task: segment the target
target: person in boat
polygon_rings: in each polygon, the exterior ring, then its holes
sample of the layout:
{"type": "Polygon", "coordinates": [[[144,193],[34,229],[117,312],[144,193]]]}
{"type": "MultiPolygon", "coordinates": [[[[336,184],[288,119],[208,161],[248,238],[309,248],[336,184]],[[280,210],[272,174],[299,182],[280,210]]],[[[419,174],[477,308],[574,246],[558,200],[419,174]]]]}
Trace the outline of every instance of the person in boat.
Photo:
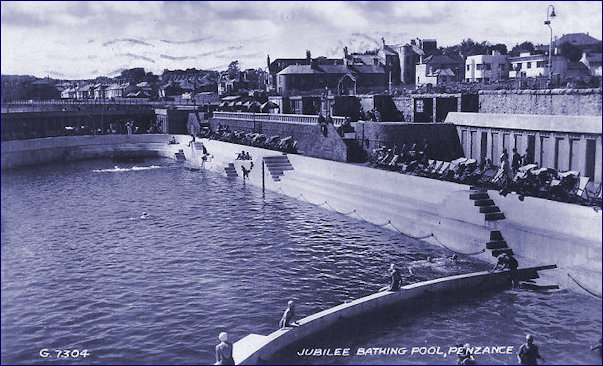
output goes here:
{"type": "Polygon", "coordinates": [[[530,334],[526,334],[526,343],[522,344],[519,349],[517,356],[518,360],[521,365],[537,365],[539,359],[545,362],[544,358],[540,354],[537,346],[533,342],[533,336],[530,334]]]}
{"type": "Polygon", "coordinates": [[[399,270],[396,268],[395,264],[392,263],[388,271],[390,273],[391,279],[390,285],[382,288],[378,291],[380,292],[387,291],[399,291],[401,286],[402,277],[399,270]]]}
{"type": "Polygon", "coordinates": [[[233,344],[228,341],[228,334],[225,332],[221,332],[218,337],[220,342],[215,348],[216,361],[215,365],[235,365],[233,357],[233,344]]]}
{"type": "Polygon", "coordinates": [[[295,327],[299,326],[293,319],[295,315],[295,304],[293,300],[289,300],[288,302],[288,306],[283,315],[279,323],[279,327],[282,329],[288,327],[295,327]]]}
{"type": "Polygon", "coordinates": [[[142,212],[141,216],[139,217],[142,219],[146,219],[148,217],[146,212],[142,212]]]}

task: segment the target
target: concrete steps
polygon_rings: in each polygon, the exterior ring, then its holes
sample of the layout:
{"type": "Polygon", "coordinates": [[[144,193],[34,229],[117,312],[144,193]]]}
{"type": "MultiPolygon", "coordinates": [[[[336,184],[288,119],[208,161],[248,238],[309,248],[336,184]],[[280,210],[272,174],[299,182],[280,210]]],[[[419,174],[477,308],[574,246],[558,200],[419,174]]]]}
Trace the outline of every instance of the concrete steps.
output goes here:
{"type": "Polygon", "coordinates": [[[229,163],[224,169],[227,177],[238,177],[238,174],[234,165],[234,163],[229,163]]]}
{"type": "Polygon", "coordinates": [[[480,206],[479,211],[480,213],[484,213],[485,214],[489,213],[502,212],[499,210],[501,209],[496,206],[480,206]]]}
{"type": "Polygon", "coordinates": [[[505,219],[505,217],[503,213],[501,212],[494,212],[490,213],[486,213],[485,216],[485,220],[488,221],[492,221],[505,219]]]}
{"type": "MultiPolygon", "coordinates": [[[[469,197],[473,201],[475,206],[479,207],[479,212],[483,214],[486,222],[496,221],[505,219],[505,215],[489,196],[488,192],[485,189],[472,186],[471,189],[472,192],[469,197]]],[[[486,249],[492,250],[492,256],[496,257],[503,253],[513,254],[513,251],[508,246],[501,232],[493,229],[490,234],[490,240],[486,244],[486,249]]]]}
{"type": "Polygon", "coordinates": [[[520,287],[526,289],[538,291],[542,291],[555,290],[560,289],[559,285],[545,281],[541,279],[536,279],[532,280],[524,281],[520,283],[520,287]]]}
{"type": "Polygon", "coordinates": [[[476,199],[478,200],[474,200],[474,205],[477,206],[495,206],[494,201],[491,199],[476,199]]]}
{"type": "Polygon", "coordinates": [[[281,178],[286,170],[293,170],[293,167],[290,162],[286,155],[278,155],[274,156],[267,156],[263,158],[263,161],[274,181],[281,181],[281,178]]]}
{"type": "Polygon", "coordinates": [[[496,241],[490,241],[486,243],[486,248],[489,249],[501,249],[508,248],[507,244],[505,240],[498,240],[496,241]]]}

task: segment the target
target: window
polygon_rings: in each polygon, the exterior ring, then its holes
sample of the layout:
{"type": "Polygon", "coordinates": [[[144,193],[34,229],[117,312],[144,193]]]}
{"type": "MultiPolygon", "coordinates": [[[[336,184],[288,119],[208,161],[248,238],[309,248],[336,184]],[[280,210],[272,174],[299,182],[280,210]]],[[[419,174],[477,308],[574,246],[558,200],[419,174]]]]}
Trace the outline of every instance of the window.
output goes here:
{"type": "Polygon", "coordinates": [[[541,68],[545,67],[546,66],[546,62],[544,61],[537,61],[536,66],[536,67],[541,68]]]}
{"type": "Polygon", "coordinates": [[[479,71],[483,70],[483,65],[481,64],[477,64],[476,66],[476,70],[480,70],[479,71]]]}
{"type": "Polygon", "coordinates": [[[499,70],[501,71],[505,71],[506,67],[505,64],[499,64],[499,70]]]}
{"type": "Polygon", "coordinates": [[[531,62],[527,62],[527,66],[526,66],[529,70],[531,67],[532,63],[531,62]]]}
{"type": "Polygon", "coordinates": [[[515,70],[516,70],[518,71],[522,69],[522,65],[523,64],[519,63],[515,65],[515,70]]]}
{"type": "Polygon", "coordinates": [[[466,68],[467,71],[470,71],[470,65],[467,65],[466,68]]]}
{"type": "Polygon", "coordinates": [[[485,70],[491,70],[491,65],[490,63],[486,63],[485,66],[485,70]]]}

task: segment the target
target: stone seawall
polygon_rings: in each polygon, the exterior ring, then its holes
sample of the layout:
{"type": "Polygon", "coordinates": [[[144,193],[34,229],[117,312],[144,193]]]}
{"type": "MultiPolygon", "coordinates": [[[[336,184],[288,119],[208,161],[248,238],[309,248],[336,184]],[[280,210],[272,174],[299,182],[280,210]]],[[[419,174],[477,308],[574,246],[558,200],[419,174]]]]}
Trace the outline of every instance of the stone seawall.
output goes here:
{"type": "Polygon", "coordinates": [[[564,89],[542,90],[483,90],[479,92],[479,113],[529,114],[550,115],[581,115],[602,116],[602,90],[600,89],[564,89]]]}
{"type": "Polygon", "coordinates": [[[71,160],[107,156],[111,153],[129,151],[133,153],[174,158],[175,153],[182,149],[188,165],[214,171],[226,175],[226,169],[236,179],[242,179],[242,164],[248,169],[253,165],[248,182],[259,187],[298,199],[304,199],[323,208],[331,207],[340,212],[355,212],[351,217],[361,217],[375,224],[391,223],[384,227],[463,253],[475,253],[476,257],[487,262],[495,263],[491,250],[485,250],[492,231],[500,231],[522,266],[557,264],[559,268],[552,271],[550,277],[562,286],[581,291],[568,274],[579,281],[581,285],[600,296],[601,292],[602,253],[602,212],[587,207],[529,197],[522,201],[512,194],[502,198],[496,191],[486,192],[505,215],[505,220],[487,221],[471,197],[473,191],[466,185],[386,171],[355,165],[291,154],[286,156],[293,169],[277,172],[262,168],[264,157],[284,157],[280,152],[212,140],[200,139],[212,157],[204,162],[198,146],[187,146],[191,136],[175,136],[179,144],[167,145],[170,135],[115,135],[90,137],[69,137],[14,141],[2,145],[2,168],[60,161],[67,150],[71,160]],[[242,150],[249,151],[252,161],[235,161],[237,153],[242,150]],[[280,173],[280,179],[272,178],[280,173]]]}
{"type": "Polygon", "coordinates": [[[55,137],[1,142],[1,170],[25,166],[68,161],[110,157],[114,156],[149,157],[166,157],[173,158],[175,153],[190,141],[190,136],[175,136],[180,143],[172,145],[168,144],[170,135],[153,135],[107,135],[55,137]]]}
{"type": "Polygon", "coordinates": [[[211,118],[210,123],[212,130],[217,130],[218,125],[229,126],[231,130],[242,132],[262,133],[268,137],[275,136],[283,137],[292,136],[297,142],[297,149],[304,152],[306,155],[318,158],[346,162],[347,160],[347,147],[332,125],[328,125],[328,131],[327,136],[323,135],[318,124],[285,123],[275,122],[262,122],[251,120],[232,119],[222,118],[211,118]]]}
{"type": "Polygon", "coordinates": [[[356,137],[358,141],[369,153],[378,146],[393,146],[394,144],[400,147],[406,143],[410,149],[413,143],[422,143],[425,139],[428,144],[428,158],[433,159],[450,161],[462,156],[463,152],[462,148],[460,144],[456,128],[453,124],[441,123],[410,124],[408,123],[394,123],[358,122],[356,125],[356,137]]]}

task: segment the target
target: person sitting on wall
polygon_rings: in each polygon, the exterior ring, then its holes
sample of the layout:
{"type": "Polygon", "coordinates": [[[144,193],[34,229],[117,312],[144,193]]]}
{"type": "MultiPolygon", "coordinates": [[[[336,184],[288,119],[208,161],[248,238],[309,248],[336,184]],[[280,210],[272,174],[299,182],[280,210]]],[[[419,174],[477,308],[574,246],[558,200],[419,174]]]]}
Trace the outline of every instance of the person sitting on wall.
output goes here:
{"type": "Polygon", "coordinates": [[[228,341],[228,334],[225,332],[220,332],[219,337],[220,342],[215,348],[216,361],[215,365],[235,365],[233,357],[233,344],[228,341]]]}
{"type": "Polygon", "coordinates": [[[176,140],[174,136],[172,136],[169,142],[169,144],[177,144],[176,140]]]}
{"type": "Polygon", "coordinates": [[[288,306],[283,315],[279,323],[279,327],[282,329],[288,327],[297,327],[299,326],[293,319],[295,315],[295,304],[293,300],[289,300],[288,302],[288,306]]]}
{"type": "Polygon", "coordinates": [[[387,291],[399,291],[401,287],[402,275],[401,277],[400,271],[396,268],[395,264],[392,263],[388,271],[390,273],[391,279],[390,285],[382,288],[378,291],[380,292],[387,291]]]}

